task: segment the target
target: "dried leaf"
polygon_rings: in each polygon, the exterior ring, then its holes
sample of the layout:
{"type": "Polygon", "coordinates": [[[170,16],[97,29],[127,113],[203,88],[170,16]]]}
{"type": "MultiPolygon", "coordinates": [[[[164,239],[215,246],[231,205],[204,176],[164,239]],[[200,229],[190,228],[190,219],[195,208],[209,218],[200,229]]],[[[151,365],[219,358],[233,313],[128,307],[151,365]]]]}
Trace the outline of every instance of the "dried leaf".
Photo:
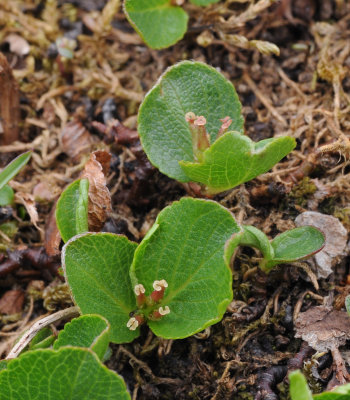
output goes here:
{"type": "Polygon", "coordinates": [[[15,314],[20,313],[22,310],[25,297],[24,292],[21,290],[12,290],[5,292],[5,294],[1,297],[0,302],[0,314],[12,315],[15,314]]]}
{"type": "Polygon", "coordinates": [[[81,178],[87,178],[89,181],[89,195],[88,218],[89,231],[100,231],[106,220],[111,209],[111,196],[106,184],[106,177],[109,167],[111,156],[107,151],[97,151],[91,154],[90,158],[85,165],[81,178]]]}
{"type": "Polygon", "coordinates": [[[60,254],[59,245],[60,247],[61,238],[56,222],[55,212],[56,204],[50,212],[50,213],[45,226],[45,231],[44,244],[46,252],[49,256],[54,256],[60,254]]]}
{"type": "Polygon", "coordinates": [[[90,151],[91,146],[94,142],[91,135],[85,128],[80,121],[71,121],[65,125],[61,132],[61,138],[62,148],[65,153],[72,158],[74,162],[79,162],[82,156],[90,151]]]}
{"type": "Polygon", "coordinates": [[[25,39],[18,35],[13,33],[10,33],[4,40],[5,43],[6,41],[9,45],[10,49],[11,52],[16,54],[19,56],[24,56],[28,54],[30,50],[30,47],[28,43],[25,39]]]}
{"type": "Polygon", "coordinates": [[[35,201],[34,196],[28,193],[20,192],[16,192],[15,197],[15,202],[23,204],[27,211],[30,217],[30,219],[33,224],[38,230],[42,232],[42,229],[37,225],[39,218],[37,210],[35,205],[35,201]]]}
{"type": "Polygon", "coordinates": [[[339,311],[323,306],[312,307],[306,312],[300,314],[295,324],[296,332],[295,337],[300,337],[316,350],[322,352],[335,349],[345,344],[346,340],[350,339],[350,319],[345,311],[339,311]]]}
{"type": "Polygon", "coordinates": [[[0,144],[9,144],[19,139],[19,133],[18,126],[20,118],[19,87],[13,75],[10,67],[5,56],[0,52],[0,144]]]}
{"type": "Polygon", "coordinates": [[[347,254],[347,231],[338,219],[332,216],[312,211],[308,211],[301,214],[296,218],[295,222],[297,226],[301,226],[310,225],[319,228],[324,234],[326,238],[326,242],[323,250],[316,254],[313,258],[318,267],[316,271],[318,278],[326,278],[333,272],[332,267],[339,262],[339,258],[347,254]]]}

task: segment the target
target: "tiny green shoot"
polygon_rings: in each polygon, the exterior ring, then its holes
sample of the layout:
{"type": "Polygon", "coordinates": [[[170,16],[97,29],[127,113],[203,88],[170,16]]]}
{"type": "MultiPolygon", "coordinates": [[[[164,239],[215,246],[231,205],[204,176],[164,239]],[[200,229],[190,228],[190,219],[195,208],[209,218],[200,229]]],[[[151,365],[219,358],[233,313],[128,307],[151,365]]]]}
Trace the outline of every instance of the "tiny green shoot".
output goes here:
{"type": "Polygon", "coordinates": [[[322,232],[316,228],[311,226],[304,226],[286,231],[277,236],[270,242],[266,235],[258,229],[252,226],[243,226],[243,232],[240,237],[239,242],[240,245],[249,246],[259,249],[263,256],[259,264],[260,268],[267,273],[276,265],[287,263],[291,263],[305,259],[320,251],[324,246],[325,242],[325,238],[322,232]]]}
{"type": "Polygon", "coordinates": [[[31,157],[31,151],[27,151],[29,152],[24,153],[17,157],[8,164],[0,173],[0,206],[4,206],[12,204],[14,199],[14,193],[12,188],[8,185],[7,185],[9,181],[17,175],[23,167],[27,164],[31,157]]]}

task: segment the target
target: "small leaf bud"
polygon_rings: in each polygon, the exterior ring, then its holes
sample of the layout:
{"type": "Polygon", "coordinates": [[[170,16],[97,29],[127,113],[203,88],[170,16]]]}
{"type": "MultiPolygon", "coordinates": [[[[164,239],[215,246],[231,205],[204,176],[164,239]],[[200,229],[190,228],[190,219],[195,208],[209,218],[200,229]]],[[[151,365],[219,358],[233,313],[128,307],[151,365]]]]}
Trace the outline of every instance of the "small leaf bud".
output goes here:
{"type": "Polygon", "coordinates": [[[159,307],[158,311],[160,315],[164,316],[165,315],[169,314],[170,312],[170,310],[168,306],[163,307],[165,308],[161,307],[159,307]]]}
{"type": "Polygon", "coordinates": [[[67,59],[72,59],[74,55],[74,50],[77,46],[77,42],[73,39],[72,39],[65,37],[61,37],[56,40],[56,44],[58,52],[61,56],[67,59]]]}
{"type": "Polygon", "coordinates": [[[168,283],[163,279],[164,280],[158,280],[154,281],[153,286],[154,290],[151,294],[150,296],[153,301],[156,302],[160,301],[164,296],[165,287],[166,288],[168,287],[168,283]]]}
{"type": "Polygon", "coordinates": [[[127,328],[128,328],[133,331],[136,330],[139,325],[139,323],[135,317],[131,317],[127,323],[127,328]]]}
{"type": "Polygon", "coordinates": [[[155,280],[153,284],[153,288],[157,291],[161,291],[164,288],[168,287],[168,283],[164,279],[162,280],[155,280]]]}
{"type": "Polygon", "coordinates": [[[199,116],[195,119],[194,124],[194,125],[199,126],[205,126],[207,122],[205,117],[203,116],[199,116]]]}
{"type": "Polygon", "coordinates": [[[228,129],[232,123],[232,119],[229,119],[231,118],[227,116],[223,119],[221,119],[219,120],[223,123],[222,124],[218,133],[218,137],[222,136],[223,134],[227,132],[228,129]]]}
{"type": "Polygon", "coordinates": [[[207,122],[205,117],[203,116],[198,116],[194,122],[194,126],[197,127],[198,131],[198,137],[197,146],[198,150],[202,152],[210,147],[210,141],[208,133],[206,132],[206,128],[205,126],[207,122]]]}
{"type": "Polygon", "coordinates": [[[134,292],[136,295],[136,297],[137,305],[140,306],[144,305],[146,302],[145,289],[143,285],[141,284],[136,284],[134,288],[134,292]]]}
{"type": "Polygon", "coordinates": [[[137,329],[140,325],[144,323],[144,319],[142,315],[137,315],[137,314],[132,317],[131,317],[127,323],[127,327],[131,330],[133,331],[137,329]]]}
{"type": "Polygon", "coordinates": [[[143,285],[141,284],[137,284],[136,286],[135,284],[134,291],[137,296],[140,296],[138,295],[143,294],[145,293],[145,289],[143,285]]]}
{"type": "Polygon", "coordinates": [[[154,310],[150,316],[149,315],[149,319],[153,320],[157,320],[170,313],[170,308],[167,306],[163,307],[159,307],[158,310],[154,310]]]}
{"type": "Polygon", "coordinates": [[[196,116],[193,112],[189,112],[185,114],[185,118],[187,122],[193,123],[196,118],[196,116]]]}
{"type": "Polygon", "coordinates": [[[197,160],[201,160],[203,151],[210,147],[210,139],[205,126],[207,122],[205,116],[196,116],[193,112],[189,112],[185,114],[185,118],[189,125],[190,133],[191,131],[192,141],[193,153],[197,160]]]}

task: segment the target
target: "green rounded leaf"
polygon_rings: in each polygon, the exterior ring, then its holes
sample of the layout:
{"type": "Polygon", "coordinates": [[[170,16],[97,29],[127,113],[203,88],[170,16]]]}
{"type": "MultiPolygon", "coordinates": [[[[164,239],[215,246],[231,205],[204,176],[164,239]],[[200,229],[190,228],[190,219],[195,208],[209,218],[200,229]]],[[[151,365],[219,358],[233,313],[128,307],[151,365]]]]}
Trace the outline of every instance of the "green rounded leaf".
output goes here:
{"type": "Polygon", "coordinates": [[[266,172],[290,152],[296,145],[294,138],[288,137],[283,137],[266,139],[256,143],[249,138],[237,132],[227,132],[211,145],[203,154],[203,161],[199,162],[179,161],[181,167],[190,180],[204,184],[208,187],[208,192],[213,194],[221,192],[232,188],[250,180],[261,174],[266,172]]]}
{"type": "Polygon", "coordinates": [[[219,2],[219,0],[190,0],[190,2],[196,5],[201,6],[207,6],[207,5],[219,2]]]}
{"type": "Polygon", "coordinates": [[[0,400],[92,400],[130,400],[130,396],[122,378],[114,372],[108,369],[101,363],[93,352],[87,349],[70,347],[66,347],[58,351],[50,350],[36,350],[25,353],[18,358],[8,362],[6,369],[0,372],[0,400]]]}
{"type": "Polygon", "coordinates": [[[1,207],[6,206],[13,204],[14,200],[14,192],[12,188],[8,185],[7,184],[1,188],[0,191],[0,205],[1,207]]]}
{"type": "Polygon", "coordinates": [[[140,108],[138,119],[138,129],[143,147],[152,164],[159,168],[161,172],[179,181],[186,182],[191,180],[180,166],[178,161],[194,161],[191,134],[188,124],[185,119],[185,114],[189,112],[204,116],[207,121],[207,129],[211,136],[211,141],[214,141],[221,126],[220,120],[228,116],[232,119],[231,129],[242,132],[244,122],[241,113],[241,105],[233,85],[212,67],[198,62],[184,61],[168,69],[145,98],[140,108]]]}
{"type": "Polygon", "coordinates": [[[282,233],[270,242],[275,252],[274,259],[280,262],[293,262],[310,256],[316,253],[322,249],[325,243],[325,238],[322,232],[316,228],[311,226],[303,226],[282,233]]]}
{"type": "Polygon", "coordinates": [[[71,290],[73,298],[83,314],[98,314],[106,318],[111,326],[110,341],[117,343],[129,342],[139,335],[139,331],[130,331],[126,326],[129,319],[129,313],[137,307],[129,276],[129,270],[137,244],[129,241],[126,237],[107,233],[89,233],[72,238],[63,248],[62,259],[64,273],[71,290]]]}
{"type": "Polygon", "coordinates": [[[57,203],[56,210],[56,222],[62,238],[64,242],[66,242],[75,235],[88,231],[88,193],[89,181],[86,179],[79,179],[70,184],[62,193],[57,203]]]}
{"type": "Polygon", "coordinates": [[[27,151],[29,152],[24,153],[17,157],[8,164],[0,173],[0,190],[15,176],[19,173],[19,172],[27,163],[31,157],[31,151],[27,151]]]}
{"type": "Polygon", "coordinates": [[[130,23],[142,38],[148,46],[154,49],[159,49],[168,47],[174,44],[181,39],[182,39],[187,29],[188,17],[187,13],[180,7],[172,5],[170,0],[125,0],[124,5],[125,14],[130,23]]]}
{"type": "Polygon", "coordinates": [[[151,330],[158,336],[175,339],[187,337],[221,320],[227,306],[232,299],[232,276],[224,246],[234,233],[238,233],[240,229],[229,211],[213,201],[184,198],[164,209],[158,216],[154,226],[149,232],[136,250],[133,263],[130,271],[133,285],[139,283],[144,285],[147,295],[153,291],[152,283],[156,280],[166,279],[168,285],[164,297],[158,305],[170,307],[170,314],[164,316],[160,321],[148,321],[151,330]]]}
{"type": "Polygon", "coordinates": [[[72,346],[88,348],[95,352],[100,359],[102,359],[106,352],[109,342],[110,325],[106,319],[98,315],[84,315],[74,319],[70,323],[66,323],[63,330],[59,334],[57,339],[54,344],[53,348],[57,350],[62,347],[67,346],[72,346]]]}
{"type": "Polygon", "coordinates": [[[312,400],[312,395],[307,383],[306,379],[299,369],[295,371],[291,372],[288,376],[290,384],[290,391],[291,399],[294,400],[312,400]]]}

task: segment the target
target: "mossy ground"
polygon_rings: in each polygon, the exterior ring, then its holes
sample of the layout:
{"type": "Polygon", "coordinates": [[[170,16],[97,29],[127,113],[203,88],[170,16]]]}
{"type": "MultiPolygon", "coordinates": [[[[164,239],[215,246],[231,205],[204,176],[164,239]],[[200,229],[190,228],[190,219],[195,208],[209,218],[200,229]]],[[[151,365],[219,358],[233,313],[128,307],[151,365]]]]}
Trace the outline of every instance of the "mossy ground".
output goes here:
{"type": "MultiPolygon", "coordinates": [[[[252,19],[243,17],[248,4],[224,1],[204,9],[185,4],[190,16],[189,30],[184,39],[169,49],[158,51],[148,49],[126,21],[117,1],[110,1],[110,8],[104,8],[105,1],[36,1],[10,0],[0,4],[0,49],[7,57],[21,92],[20,141],[1,147],[0,158],[2,167],[16,154],[33,147],[35,154],[27,169],[16,178],[13,186],[16,191],[33,194],[43,182],[52,196],[36,203],[40,230],[36,229],[19,206],[13,208],[18,231],[14,239],[3,226],[0,242],[13,252],[21,246],[35,247],[46,244],[47,222],[55,199],[66,185],[78,176],[91,149],[107,148],[113,153],[108,185],[113,197],[113,211],[104,230],[125,234],[135,241],[141,240],[163,207],[187,194],[182,186],[153,170],[146,160],[138,142],[111,143],[96,125],[115,118],[132,130],[136,129],[136,118],[138,107],[144,96],[167,67],[184,59],[203,61],[217,68],[234,83],[242,103],[247,135],[256,141],[274,136],[289,135],[297,139],[297,148],[270,172],[215,199],[233,212],[239,221],[258,227],[271,237],[293,226],[294,217],[306,210],[334,213],[349,229],[350,173],[349,165],[350,149],[348,134],[349,126],[350,4],[345,1],[317,0],[283,1],[263,9],[252,19]],[[257,49],[237,47],[233,35],[268,41],[279,46],[281,56],[261,54],[257,49]],[[73,137],[70,146],[62,142],[62,129],[68,121],[75,121],[78,128],[85,128],[88,146],[73,137]],[[73,59],[60,59],[55,43],[63,34],[77,41],[73,59]],[[7,39],[11,33],[30,44],[30,52],[24,55],[17,54],[7,39]]],[[[349,267],[339,268],[332,282],[324,282],[316,296],[303,296],[305,291],[316,292],[302,271],[291,266],[281,266],[267,276],[254,270],[256,253],[248,249],[241,249],[234,262],[234,300],[221,322],[202,333],[184,340],[168,341],[154,337],[146,328],[139,339],[128,345],[112,346],[113,354],[107,365],[122,374],[135,400],[167,399],[243,399],[288,398],[271,384],[271,393],[265,391],[263,372],[275,367],[283,367],[299,351],[301,342],[293,336],[293,311],[301,300],[303,310],[318,303],[332,292],[330,283],[346,286],[349,267]]],[[[70,302],[58,279],[47,269],[34,268],[28,263],[2,277],[0,297],[11,288],[25,291],[24,305],[13,322],[10,315],[1,317],[0,334],[0,349],[3,356],[13,343],[13,337],[6,334],[18,331],[47,311],[42,304],[54,304],[57,309],[70,302]],[[35,293],[44,292],[43,296],[33,294],[33,281],[44,281],[35,293]]],[[[332,374],[326,361],[321,371],[325,386],[332,374]]]]}

